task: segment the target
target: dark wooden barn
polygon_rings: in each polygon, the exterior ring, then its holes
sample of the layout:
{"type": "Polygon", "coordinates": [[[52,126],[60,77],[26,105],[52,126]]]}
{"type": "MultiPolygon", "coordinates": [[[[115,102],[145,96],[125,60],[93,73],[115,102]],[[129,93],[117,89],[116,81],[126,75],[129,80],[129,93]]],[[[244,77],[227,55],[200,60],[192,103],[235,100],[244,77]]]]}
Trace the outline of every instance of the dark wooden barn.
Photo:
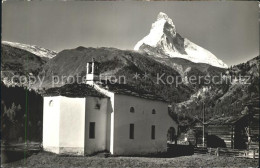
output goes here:
{"type": "Polygon", "coordinates": [[[227,148],[242,149],[246,149],[247,147],[248,138],[247,129],[249,125],[249,115],[241,115],[239,116],[220,117],[211,119],[206,123],[207,137],[207,147],[214,147],[212,148],[221,147],[227,148]]]}
{"type": "MultiPolygon", "coordinates": [[[[250,103],[243,104],[246,110],[243,110],[240,115],[234,116],[226,116],[216,117],[212,118],[205,123],[205,133],[204,131],[205,140],[204,142],[207,147],[215,148],[219,147],[235,149],[255,149],[259,150],[259,114],[260,110],[259,105],[259,99],[255,99],[255,101],[251,100],[250,103]]],[[[190,126],[190,127],[185,130],[178,138],[179,141],[184,141],[185,139],[191,144],[198,147],[203,147],[203,123],[199,120],[195,120],[190,126]]]]}

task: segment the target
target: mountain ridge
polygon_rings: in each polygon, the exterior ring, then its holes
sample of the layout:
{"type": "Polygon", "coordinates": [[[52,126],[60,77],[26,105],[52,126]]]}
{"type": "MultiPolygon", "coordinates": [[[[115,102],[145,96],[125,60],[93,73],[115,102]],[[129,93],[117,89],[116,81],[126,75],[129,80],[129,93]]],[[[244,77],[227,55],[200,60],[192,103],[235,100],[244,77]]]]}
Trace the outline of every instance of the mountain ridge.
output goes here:
{"type": "Polygon", "coordinates": [[[31,53],[40,57],[41,57],[49,59],[55,57],[57,54],[57,52],[44,48],[39,46],[26,44],[16,42],[6,41],[2,41],[2,45],[6,45],[20,49],[27,51],[31,53]]]}

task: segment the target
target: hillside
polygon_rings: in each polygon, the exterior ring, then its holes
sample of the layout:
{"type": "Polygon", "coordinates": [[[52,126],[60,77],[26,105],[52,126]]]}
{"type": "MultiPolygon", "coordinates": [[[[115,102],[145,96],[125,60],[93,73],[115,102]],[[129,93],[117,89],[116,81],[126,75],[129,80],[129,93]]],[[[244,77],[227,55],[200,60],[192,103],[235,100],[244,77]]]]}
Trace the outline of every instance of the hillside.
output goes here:
{"type": "Polygon", "coordinates": [[[213,117],[222,116],[235,116],[247,113],[249,108],[245,106],[248,104],[253,104],[253,106],[258,107],[259,105],[259,66],[260,56],[258,56],[246,62],[229,68],[225,73],[225,77],[230,77],[232,78],[231,82],[224,82],[220,84],[205,86],[197,91],[195,94],[193,94],[189,100],[179,103],[175,104],[174,112],[177,113],[180,119],[184,125],[193,122],[197,118],[202,119],[202,114],[203,102],[205,103],[206,119],[213,117]],[[239,83],[239,77],[241,76],[242,81],[239,83]],[[242,78],[243,76],[246,78],[242,78]]]}
{"type": "MultiPolygon", "coordinates": [[[[125,76],[128,84],[154,93],[164,98],[174,102],[181,102],[189,99],[189,97],[199,89],[203,84],[190,85],[185,79],[182,84],[176,85],[176,81],[167,84],[167,76],[171,76],[180,81],[192,75],[201,76],[210,75],[221,72],[224,70],[207,64],[199,64],[180,58],[168,58],[160,59],[147,54],[134,51],[128,51],[111,48],[92,48],[78,47],[74,49],[70,49],[64,50],[59,53],[53,58],[48,60],[44,57],[37,56],[25,50],[8,45],[2,44],[2,80],[5,84],[10,85],[10,79],[12,75],[31,75],[38,76],[43,82],[42,86],[38,79],[36,84],[29,87],[35,89],[35,90],[52,87],[61,86],[69,82],[67,79],[68,76],[73,76],[76,80],[76,76],[84,77],[86,70],[86,63],[93,58],[102,63],[100,64],[102,77],[107,77],[115,75],[118,79],[121,76],[125,76]],[[57,84],[52,84],[53,79],[52,77],[58,75],[61,83],[57,84]],[[157,77],[159,77],[163,75],[162,79],[165,83],[157,83],[157,77]],[[136,73],[140,74],[140,78],[137,80],[133,78],[136,73]],[[146,72],[148,76],[144,78],[146,72]],[[9,81],[5,79],[9,76],[9,81]],[[61,82],[63,76],[63,82],[61,82]]],[[[24,85],[28,86],[28,83],[24,85]]]]}
{"type": "MultiPolygon", "coordinates": [[[[92,58],[101,63],[100,66],[100,70],[102,78],[105,78],[111,76],[115,76],[118,80],[121,76],[125,76],[125,82],[129,85],[152,92],[163,97],[163,98],[168,99],[171,101],[180,102],[189,98],[191,94],[195,91],[182,83],[176,87],[175,83],[167,84],[157,84],[157,74],[161,75],[165,73],[165,75],[162,79],[166,82],[166,76],[170,75],[174,77],[181,76],[178,72],[173,69],[150,58],[146,54],[142,54],[134,51],[129,51],[121,50],[113,48],[89,48],[80,47],[68,50],[64,50],[57,54],[57,56],[52,59],[44,65],[44,71],[46,76],[44,85],[42,86],[47,88],[52,86],[52,75],[59,76],[60,80],[63,76],[74,76],[78,75],[82,77],[86,74],[86,63],[92,60],[92,58]],[[137,80],[133,78],[136,73],[140,74],[140,78],[137,80]],[[147,73],[148,77],[144,78],[144,73],[147,73]]],[[[60,86],[66,83],[71,82],[66,80],[62,83],[58,84],[54,86],[60,86]]]]}
{"type": "Polygon", "coordinates": [[[40,57],[36,55],[25,50],[14,47],[8,45],[2,44],[1,47],[1,71],[7,71],[12,72],[15,74],[24,75],[30,73],[36,75],[42,70],[42,66],[47,62],[47,59],[40,57]]]}

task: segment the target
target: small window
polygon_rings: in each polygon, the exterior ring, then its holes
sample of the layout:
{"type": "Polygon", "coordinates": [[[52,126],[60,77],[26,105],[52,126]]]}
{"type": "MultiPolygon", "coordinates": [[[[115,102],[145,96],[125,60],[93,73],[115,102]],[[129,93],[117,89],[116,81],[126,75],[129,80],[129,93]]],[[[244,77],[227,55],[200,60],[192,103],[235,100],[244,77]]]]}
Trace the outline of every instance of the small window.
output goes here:
{"type": "Polygon", "coordinates": [[[134,107],[131,107],[130,110],[131,113],[134,113],[135,111],[134,107]]]}
{"type": "Polygon", "coordinates": [[[49,102],[49,106],[52,107],[53,107],[53,100],[50,100],[49,102]]]}
{"type": "Polygon", "coordinates": [[[89,129],[89,139],[94,139],[95,137],[95,122],[90,122],[89,129]]]}
{"type": "Polygon", "coordinates": [[[89,63],[88,70],[88,74],[91,74],[92,72],[92,63],[89,63]]]}
{"type": "Polygon", "coordinates": [[[100,109],[100,107],[101,105],[97,103],[95,106],[95,109],[100,109]]]}
{"type": "Polygon", "coordinates": [[[152,125],[151,130],[151,139],[155,139],[155,125],[152,125]]]}
{"type": "Polygon", "coordinates": [[[156,110],[154,108],[152,111],[152,114],[156,114],[156,110]]]}
{"type": "Polygon", "coordinates": [[[130,139],[134,139],[134,124],[130,124],[130,132],[129,137],[130,139]]]}
{"type": "Polygon", "coordinates": [[[54,78],[54,82],[58,82],[59,78],[58,80],[58,77],[55,76],[54,78]]]}

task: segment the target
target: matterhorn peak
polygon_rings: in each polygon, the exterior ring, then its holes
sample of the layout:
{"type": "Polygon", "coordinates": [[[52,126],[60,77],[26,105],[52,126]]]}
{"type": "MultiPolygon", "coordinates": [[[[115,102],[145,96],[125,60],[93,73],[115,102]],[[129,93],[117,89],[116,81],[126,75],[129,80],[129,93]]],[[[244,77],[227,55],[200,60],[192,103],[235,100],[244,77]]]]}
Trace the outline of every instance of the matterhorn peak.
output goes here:
{"type": "Polygon", "coordinates": [[[168,17],[168,15],[162,12],[160,12],[157,17],[157,21],[162,20],[164,20],[170,24],[173,25],[173,23],[172,19],[168,17]]]}
{"type": "Polygon", "coordinates": [[[168,20],[169,19],[168,15],[162,12],[160,12],[157,17],[157,20],[163,19],[168,20]]]}
{"type": "Polygon", "coordinates": [[[187,39],[182,37],[178,34],[171,18],[170,19],[166,13],[160,12],[157,17],[157,20],[153,23],[149,34],[146,36],[135,45],[134,50],[141,51],[160,57],[176,57],[186,59],[195,63],[204,63],[209,64],[213,66],[224,68],[229,67],[221,60],[220,60],[214,55],[210,52],[187,39]]]}

